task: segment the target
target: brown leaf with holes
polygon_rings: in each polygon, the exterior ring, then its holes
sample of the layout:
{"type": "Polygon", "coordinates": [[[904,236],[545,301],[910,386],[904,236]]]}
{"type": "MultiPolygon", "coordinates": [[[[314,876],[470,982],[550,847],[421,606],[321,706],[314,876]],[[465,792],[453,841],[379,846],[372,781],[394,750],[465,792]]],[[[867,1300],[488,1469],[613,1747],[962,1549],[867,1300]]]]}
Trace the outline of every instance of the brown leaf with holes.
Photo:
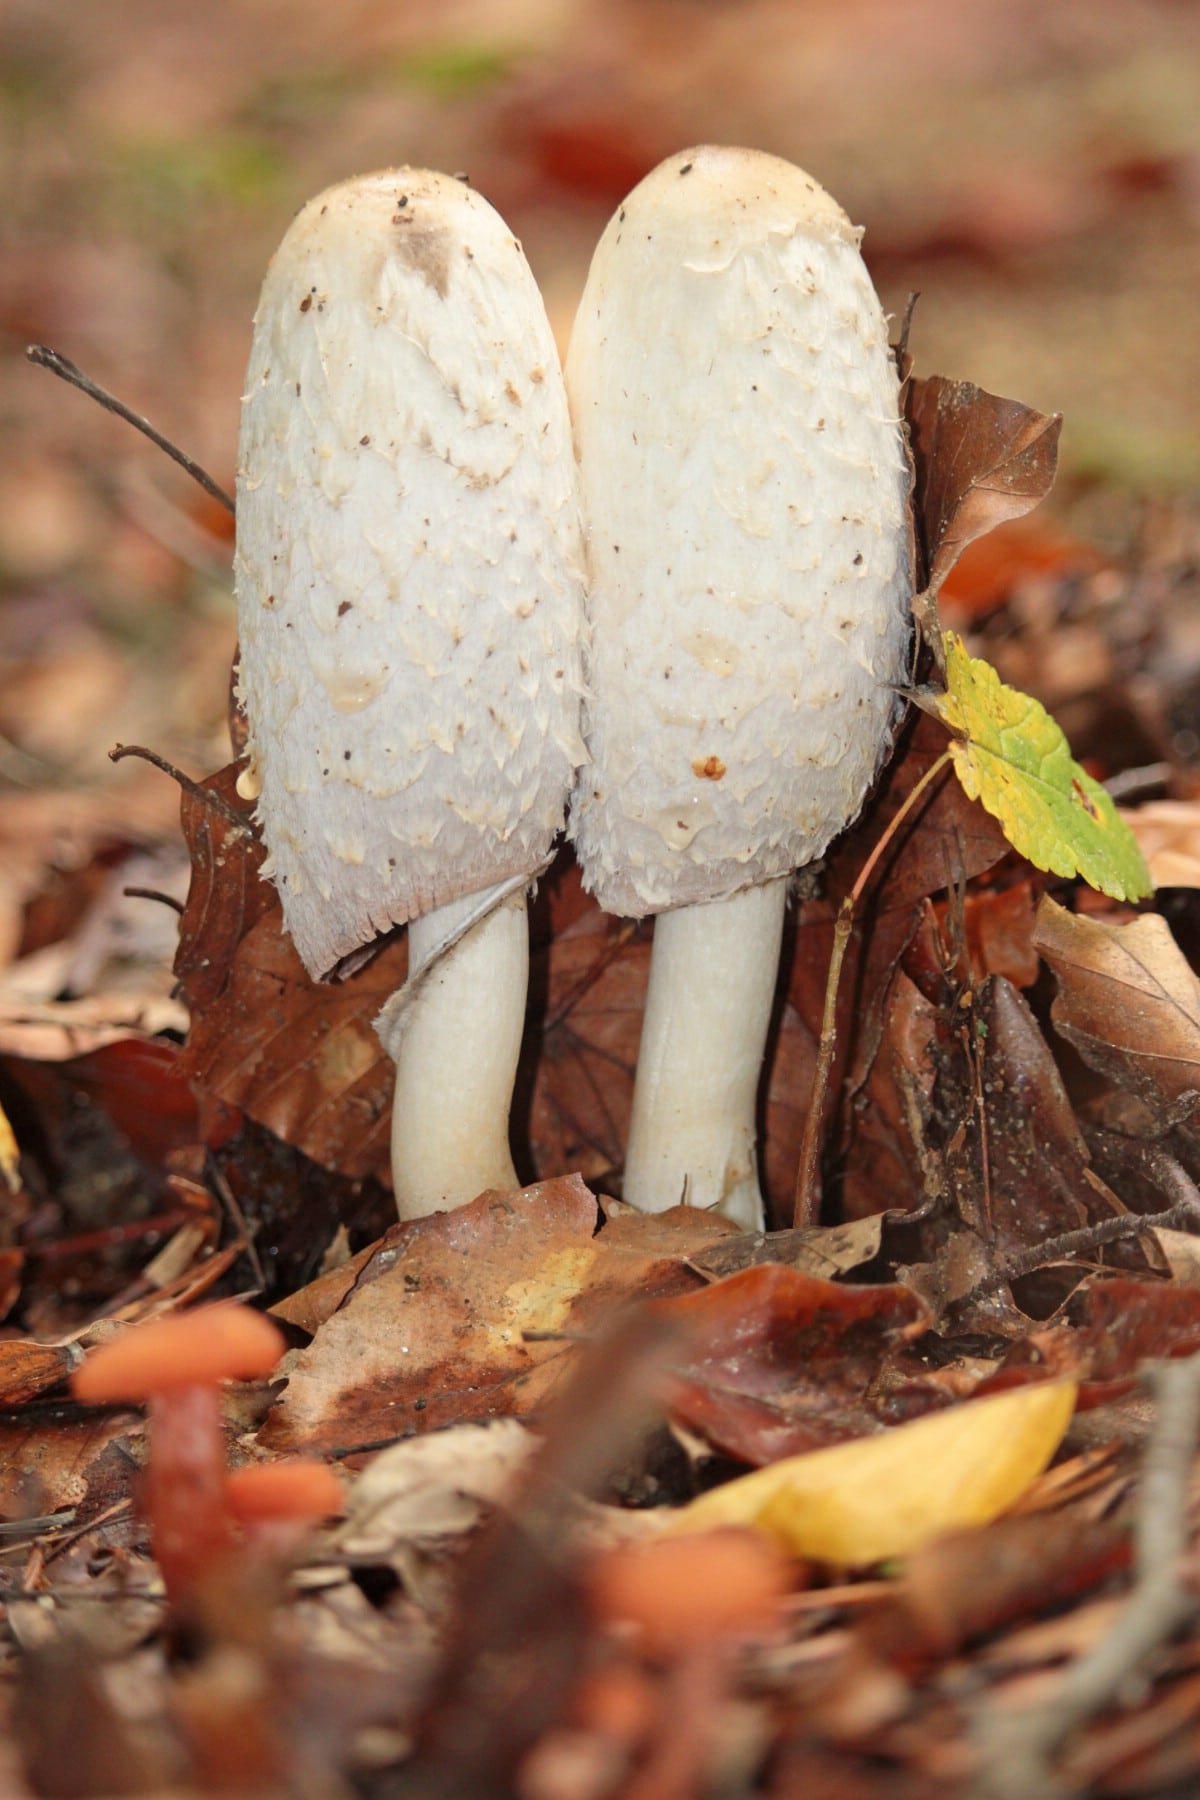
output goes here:
{"type": "Polygon", "coordinates": [[[1038,911],[1034,943],[1055,973],[1059,989],[1051,1015],[1057,1029],[1073,1044],[1085,1061],[1117,1086],[1135,1093],[1159,1118],[1190,1093],[1200,1093],[1200,984],[1161,916],[1147,915],[1120,926],[1073,914],[1044,896],[1038,911]]]}
{"type": "Polygon", "coordinates": [[[989,394],[972,383],[934,376],[910,381],[905,389],[905,407],[914,464],[914,505],[918,541],[923,555],[926,589],[933,598],[965,547],[1003,522],[1023,516],[1047,496],[1055,478],[1061,415],[1046,415],[1020,403],[989,394]]]}

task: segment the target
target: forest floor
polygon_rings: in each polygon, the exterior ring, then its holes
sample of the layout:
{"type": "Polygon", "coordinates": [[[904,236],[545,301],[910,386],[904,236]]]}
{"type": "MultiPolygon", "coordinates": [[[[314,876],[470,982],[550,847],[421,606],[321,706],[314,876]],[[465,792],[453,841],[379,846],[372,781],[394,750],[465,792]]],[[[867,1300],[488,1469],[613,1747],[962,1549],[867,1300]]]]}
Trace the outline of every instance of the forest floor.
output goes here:
{"type": "MultiPolygon", "coordinates": [[[[204,9],[133,0],[68,11],[14,0],[0,23],[0,126],[7,201],[0,235],[0,1122],[0,1559],[0,1795],[489,1795],[565,1800],[703,1795],[1192,1794],[1200,1777],[1200,1461],[1200,1127],[1200,311],[1200,10],[1165,0],[903,0],[449,0],[443,5],[216,0],[204,9]],[[369,1021],[405,973],[402,941],[336,989],[309,983],[289,946],[230,778],[231,519],[142,437],[23,359],[27,343],[52,344],[232,487],[241,382],[261,273],[298,204],[349,172],[406,161],[468,173],[519,233],[564,346],[592,247],[614,205],[661,156],[696,141],[753,143],[806,166],[866,229],[864,252],[891,315],[920,292],[910,343],[919,379],[941,374],[1017,400],[1006,431],[1062,413],[1057,486],[1035,513],[1015,504],[945,572],[941,621],[1058,718],[1085,768],[1122,802],[1159,886],[1138,908],[1023,860],[953,781],[939,789],[875,884],[845,971],[819,1222],[791,1227],[837,904],[947,734],[914,713],[873,803],[790,921],[765,1085],[763,1159],[774,1230],[751,1241],[683,1208],[648,1221],[621,1209],[617,1194],[651,940],[598,912],[561,858],[535,907],[533,1000],[515,1124],[523,1191],[397,1229],[387,1184],[388,1068],[369,1021]],[[239,1469],[304,1457],[340,1471],[342,1517],[303,1539],[241,1525],[226,1558],[162,1578],[140,1413],[80,1406],[66,1384],[81,1362],[126,1327],[232,1296],[272,1310],[287,1356],[277,1380],[228,1390],[225,1447],[239,1469]],[[829,1464],[835,1535],[793,1464],[766,1497],[733,1476],[884,1445],[893,1461],[829,1464]]],[[[945,533],[919,462],[918,531],[930,564],[945,533]]],[[[1006,462],[976,435],[963,467],[979,487],[1006,462]]]]}

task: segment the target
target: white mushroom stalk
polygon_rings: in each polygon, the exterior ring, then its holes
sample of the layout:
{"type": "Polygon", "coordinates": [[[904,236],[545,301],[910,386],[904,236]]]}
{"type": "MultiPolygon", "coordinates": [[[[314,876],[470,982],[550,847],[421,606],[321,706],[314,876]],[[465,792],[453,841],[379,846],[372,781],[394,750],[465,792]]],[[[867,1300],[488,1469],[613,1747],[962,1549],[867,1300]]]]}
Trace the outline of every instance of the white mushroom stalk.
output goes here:
{"type": "Polygon", "coordinates": [[[402,1218],[464,1203],[485,1187],[515,1185],[507,1123],[524,1015],[528,952],[523,891],[561,828],[579,744],[582,553],[577,489],[561,370],[542,302],[519,244],[493,209],[460,179],[404,168],[348,181],[321,194],[299,213],[269,267],[256,317],[239,444],[236,577],[241,651],[240,692],[251,734],[243,791],[254,795],[286,926],[308,970],[319,978],[392,926],[410,922],[410,966],[416,971],[493,889],[516,892],[463,936],[422,979],[411,1006],[385,1008],[380,1034],[398,1066],[392,1168],[402,1218]]]}
{"type": "Polygon", "coordinates": [[[718,1208],[749,1229],[764,1222],[755,1151],[755,1103],[776,980],[788,875],[810,863],[857,814],[892,737],[909,638],[908,474],[885,322],[858,249],[859,234],[833,200],[802,170],[756,151],[701,147],[665,161],[625,201],[601,238],[579,308],[566,366],[588,536],[591,641],[585,723],[588,756],[573,795],[571,829],[587,885],[610,912],[658,916],[625,1176],[625,1198],[650,1211],[680,1203],[718,1208]]]}

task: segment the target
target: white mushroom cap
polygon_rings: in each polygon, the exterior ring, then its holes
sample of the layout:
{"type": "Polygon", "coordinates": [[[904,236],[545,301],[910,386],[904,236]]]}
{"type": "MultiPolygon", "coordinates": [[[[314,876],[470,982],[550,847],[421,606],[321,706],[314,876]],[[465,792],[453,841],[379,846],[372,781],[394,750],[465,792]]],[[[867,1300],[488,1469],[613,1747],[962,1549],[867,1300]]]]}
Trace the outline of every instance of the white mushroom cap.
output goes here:
{"type": "Polygon", "coordinates": [[[565,365],[588,530],[591,637],[585,728],[589,754],[573,795],[571,831],[588,885],[607,909],[633,916],[721,898],[812,861],[858,812],[891,735],[909,642],[908,475],[898,416],[898,383],[881,310],[857,247],[860,235],[833,200],[804,172],[765,153],[702,147],[669,158],[636,187],[606,229],[594,257],[565,365]]]}
{"type": "Polygon", "coordinates": [[[270,265],[256,316],[239,445],[236,579],[241,652],[240,694],[251,728],[249,777],[289,931],[308,969],[319,976],[382,930],[539,865],[561,825],[579,744],[582,559],[578,502],[561,370],[541,299],[518,242],[491,206],[460,179],[400,168],[352,180],[324,192],[299,213],[270,265]]]}

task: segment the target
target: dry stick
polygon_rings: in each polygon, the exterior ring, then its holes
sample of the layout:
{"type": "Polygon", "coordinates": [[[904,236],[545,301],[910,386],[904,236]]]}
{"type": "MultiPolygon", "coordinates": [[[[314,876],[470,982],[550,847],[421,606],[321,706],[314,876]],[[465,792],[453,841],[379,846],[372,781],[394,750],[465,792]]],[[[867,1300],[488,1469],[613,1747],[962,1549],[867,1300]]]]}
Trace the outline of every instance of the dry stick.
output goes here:
{"type": "Polygon", "coordinates": [[[108,753],[111,761],[118,762],[128,757],[135,757],[147,762],[172,778],[184,792],[217,814],[244,836],[254,836],[246,818],[214,792],[195,781],[157,753],[143,746],[117,744],[108,753]]]}
{"type": "Polygon", "coordinates": [[[854,921],[854,910],[883,853],[894,842],[898,829],[952,759],[949,748],[941,754],[911,790],[868,857],[849,894],[842,901],[834,929],[834,939],[827,980],[816,1068],[805,1125],[795,1191],[793,1229],[802,1229],[816,1224],[820,1206],[819,1171],[823,1117],[836,1045],[836,1011],[841,972],[854,921]]]}
{"type": "Polygon", "coordinates": [[[1006,1257],[999,1266],[972,1286],[957,1303],[961,1307],[1009,1283],[1069,1257],[1089,1254],[1099,1248],[1158,1229],[1182,1230],[1190,1225],[1194,1228],[1200,1223],[1195,1201],[1183,1200],[1165,1210],[1149,1215],[1127,1214],[1073,1230],[1029,1246],[1006,1257]]]}
{"type": "Polygon", "coordinates": [[[1140,1500],[1135,1525],[1136,1576],[1133,1591],[1111,1629],[1092,1650],[1072,1663],[1051,1700],[1013,1716],[988,1708],[976,1722],[974,1738],[981,1762],[971,1800],[1049,1800],[1066,1791],[1055,1777],[1050,1760],[1069,1735],[1117,1697],[1129,1681],[1197,1610],[1197,1599],[1182,1580],[1181,1564],[1188,1547],[1188,1505],[1192,1464],[1200,1428],[1200,1355],[1185,1360],[1149,1365],[1141,1374],[1157,1403],[1157,1417],[1144,1457],[1140,1500]]]}
{"type": "Polygon", "coordinates": [[[123,897],[145,899],[163,904],[181,916],[185,910],[184,903],[175,896],[156,889],[140,886],[126,886],[121,890],[123,897]]]}
{"type": "Polygon", "coordinates": [[[1140,1150],[1148,1172],[1175,1197],[1171,1206],[1154,1214],[1125,1214],[1088,1225],[1013,1252],[961,1297],[960,1306],[1066,1257],[1088,1254],[1108,1244],[1158,1229],[1187,1230],[1200,1235],[1200,1191],[1185,1170],[1172,1158],[1152,1144],[1140,1144],[1140,1150]]]}
{"type": "Polygon", "coordinates": [[[105,409],[134,427],[180,466],[215,500],[234,515],[235,501],[206,470],[187,455],[149,423],[145,417],[135,412],[85,374],[66,356],[45,345],[30,345],[24,353],[30,362],[46,369],[87,395],[105,409]]]}

